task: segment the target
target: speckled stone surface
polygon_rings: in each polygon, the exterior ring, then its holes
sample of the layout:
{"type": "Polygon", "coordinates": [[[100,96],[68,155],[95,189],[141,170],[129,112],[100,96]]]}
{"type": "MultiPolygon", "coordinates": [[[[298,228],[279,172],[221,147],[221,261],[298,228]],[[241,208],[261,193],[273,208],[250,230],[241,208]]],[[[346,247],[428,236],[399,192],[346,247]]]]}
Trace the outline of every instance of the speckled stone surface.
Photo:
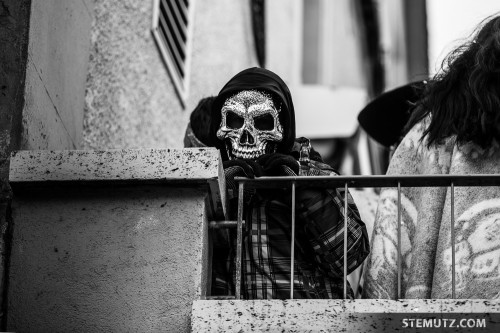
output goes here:
{"type": "Polygon", "coordinates": [[[215,214],[223,214],[225,187],[220,155],[217,149],[190,148],[186,149],[160,149],[93,151],[18,151],[11,155],[10,181],[13,187],[12,220],[15,226],[12,236],[12,249],[10,257],[8,329],[12,331],[68,332],[73,331],[160,332],[189,332],[192,301],[206,296],[208,273],[208,221],[215,214]],[[68,184],[72,186],[53,186],[68,184]]]}
{"type": "Polygon", "coordinates": [[[183,109],[151,32],[154,1],[120,0],[94,0],[90,55],[85,98],[84,129],[82,147],[86,149],[100,149],[156,147],[181,147],[189,115],[201,98],[216,94],[229,79],[240,70],[256,65],[250,18],[250,3],[246,1],[223,0],[213,1],[190,1],[194,6],[193,36],[189,93],[185,109],[183,109]]]}
{"type": "Polygon", "coordinates": [[[81,188],[77,186],[59,191],[42,190],[17,192],[12,202],[12,218],[15,224],[10,258],[8,332],[189,332],[192,300],[202,298],[206,291],[207,235],[206,190],[163,186],[135,186],[81,188]]]}
{"type": "Polygon", "coordinates": [[[15,182],[48,181],[82,180],[141,179],[145,180],[191,179],[215,178],[219,176],[219,152],[215,149],[190,148],[186,149],[147,149],[125,150],[87,151],[18,151],[11,154],[10,181],[15,182]]]}
{"type": "Polygon", "coordinates": [[[399,313],[417,314],[422,313],[500,313],[500,301],[480,300],[370,300],[297,300],[221,301],[199,300],[193,302],[192,323],[193,332],[315,332],[380,332],[395,318],[390,314],[399,313]]]}
{"type": "Polygon", "coordinates": [[[54,181],[58,182],[71,181],[107,181],[136,182],[140,180],[166,183],[170,181],[183,182],[187,185],[191,182],[202,183],[207,183],[210,187],[213,206],[218,213],[225,212],[225,184],[223,174],[222,164],[218,150],[211,148],[189,148],[187,149],[155,149],[88,151],[18,151],[12,153],[10,167],[10,182],[14,185],[18,183],[54,181]]]}

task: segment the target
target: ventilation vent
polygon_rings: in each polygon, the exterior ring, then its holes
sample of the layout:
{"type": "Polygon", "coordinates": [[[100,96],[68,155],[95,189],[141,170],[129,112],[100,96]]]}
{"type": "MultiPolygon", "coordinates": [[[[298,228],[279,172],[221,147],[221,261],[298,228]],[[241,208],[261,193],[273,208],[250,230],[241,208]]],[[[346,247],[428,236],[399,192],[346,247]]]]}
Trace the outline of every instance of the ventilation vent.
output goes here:
{"type": "Polygon", "coordinates": [[[190,60],[190,49],[193,6],[194,0],[155,0],[154,7],[153,32],[155,39],[179,96],[184,107],[188,93],[190,60]]]}

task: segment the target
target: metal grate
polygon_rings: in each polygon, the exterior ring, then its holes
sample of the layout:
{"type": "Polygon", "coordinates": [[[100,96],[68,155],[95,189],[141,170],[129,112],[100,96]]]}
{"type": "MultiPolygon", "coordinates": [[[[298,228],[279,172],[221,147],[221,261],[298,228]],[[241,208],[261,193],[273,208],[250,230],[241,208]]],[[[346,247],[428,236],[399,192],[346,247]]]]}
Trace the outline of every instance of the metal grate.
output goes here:
{"type": "MultiPolygon", "coordinates": [[[[291,211],[292,215],[291,270],[291,290],[290,299],[293,299],[294,246],[295,220],[295,197],[296,187],[333,188],[344,187],[347,193],[348,188],[381,187],[397,187],[398,193],[398,234],[397,245],[398,253],[401,253],[401,187],[450,187],[451,195],[451,239],[452,249],[455,249],[455,236],[453,231],[455,223],[454,210],[454,187],[459,186],[500,186],[500,175],[420,175],[416,176],[340,176],[336,177],[324,176],[311,177],[307,176],[291,177],[263,177],[254,179],[238,178],[234,179],[239,183],[237,232],[236,285],[235,299],[241,299],[241,265],[243,213],[243,197],[244,189],[286,188],[292,190],[292,198],[291,211]]],[[[344,300],[347,296],[347,254],[347,233],[344,231],[344,300]]],[[[455,299],[455,251],[452,251],[452,299],[455,299]]],[[[401,255],[399,255],[397,264],[398,270],[398,299],[401,299],[401,255]]],[[[347,230],[347,220],[344,219],[344,230],[347,230]]],[[[347,218],[347,212],[343,212],[345,217],[347,218]]],[[[347,210],[347,201],[345,205],[347,210]]]]}
{"type": "Polygon", "coordinates": [[[192,19],[194,0],[154,0],[154,13],[152,30],[158,47],[169,72],[178,94],[184,107],[188,92],[188,85],[190,58],[190,50],[192,19]]]}

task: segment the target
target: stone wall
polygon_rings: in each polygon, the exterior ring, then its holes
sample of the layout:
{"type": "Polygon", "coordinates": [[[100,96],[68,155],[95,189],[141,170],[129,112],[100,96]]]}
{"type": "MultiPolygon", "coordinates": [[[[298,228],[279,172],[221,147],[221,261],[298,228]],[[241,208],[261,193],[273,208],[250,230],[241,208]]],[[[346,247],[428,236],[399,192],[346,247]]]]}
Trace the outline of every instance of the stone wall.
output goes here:
{"type": "Polygon", "coordinates": [[[194,23],[189,94],[185,110],[181,104],[151,32],[154,1],[118,0],[95,0],[94,18],[91,36],[91,49],[85,99],[85,111],[82,147],[87,149],[155,147],[182,147],[183,138],[190,112],[202,97],[217,94],[225,82],[237,72],[245,68],[257,65],[252,36],[250,1],[216,0],[203,0],[191,1],[194,6],[194,23]]]}
{"type": "Polygon", "coordinates": [[[14,192],[12,204],[12,219],[15,225],[12,235],[12,249],[10,258],[7,323],[6,331],[29,332],[189,332],[192,302],[206,296],[208,281],[208,219],[222,219],[215,211],[216,207],[223,206],[221,191],[225,188],[224,182],[219,181],[222,168],[219,152],[215,149],[150,149],[146,150],[78,151],[20,151],[11,157],[10,181],[14,192]]]}
{"type": "Polygon", "coordinates": [[[26,72],[25,101],[22,117],[21,139],[18,149],[79,149],[82,136],[83,110],[84,102],[85,84],[89,54],[89,39],[92,20],[92,0],[46,0],[32,2],[28,51],[28,60],[26,72]]]}

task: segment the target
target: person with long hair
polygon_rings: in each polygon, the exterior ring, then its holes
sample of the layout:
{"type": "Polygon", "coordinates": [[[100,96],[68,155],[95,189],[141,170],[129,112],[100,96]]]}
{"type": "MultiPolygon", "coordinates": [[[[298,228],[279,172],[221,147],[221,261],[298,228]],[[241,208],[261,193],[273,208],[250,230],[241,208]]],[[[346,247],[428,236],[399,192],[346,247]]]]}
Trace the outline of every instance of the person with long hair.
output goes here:
{"type": "Polygon", "coordinates": [[[452,136],[456,136],[456,143],[462,145],[471,142],[476,144],[483,148],[489,147],[499,141],[500,137],[500,17],[495,17],[486,22],[473,39],[452,51],[445,60],[442,71],[436,75],[434,79],[428,83],[423,98],[417,103],[417,107],[413,113],[408,126],[410,128],[429,117],[429,123],[422,135],[427,138],[427,147],[440,143],[452,136]]]}
{"type": "MultiPolygon", "coordinates": [[[[401,256],[402,270],[401,298],[437,299],[452,298],[452,251],[455,251],[455,298],[466,299],[476,298],[489,299],[500,297],[500,187],[457,187],[454,192],[455,223],[454,227],[455,249],[451,244],[451,193],[449,188],[420,188],[402,188],[401,253],[397,249],[397,190],[393,188],[382,189],[372,239],[372,247],[365,278],[364,297],[396,299],[398,290],[397,271],[398,254],[401,256]]],[[[500,16],[493,16],[483,21],[475,31],[471,39],[450,53],[444,62],[441,70],[425,87],[422,97],[416,104],[406,127],[407,133],[394,154],[387,173],[391,175],[446,174],[500,174],[500,16]]]]}

